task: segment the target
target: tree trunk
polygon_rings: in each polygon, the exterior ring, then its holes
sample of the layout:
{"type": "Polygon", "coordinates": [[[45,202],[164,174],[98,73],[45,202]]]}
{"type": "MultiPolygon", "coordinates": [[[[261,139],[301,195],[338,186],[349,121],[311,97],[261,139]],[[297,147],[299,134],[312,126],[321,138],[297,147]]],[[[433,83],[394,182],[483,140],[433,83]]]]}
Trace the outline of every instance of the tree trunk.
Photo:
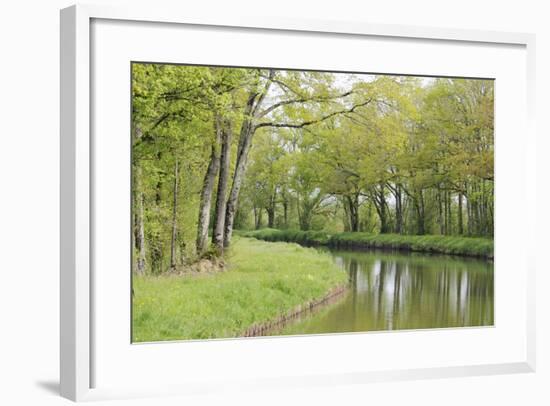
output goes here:
{"type": "Polygon", "coordinates": [[[380,224],[380,233],[384,234],[389,232],[389,225],[387,219],[387,213],[386,209],[387,203],[386,203],[384,190],[385,188],[383,184],[376,186],[371,196],[374,198],[372,199],[376,209],[379,216],[380,224]]]}
{"type": "Polygon", "coordinates": [[[401,234],[403,231],[403,217],[402,196],[401,187],[398,185],[395,186],[396,190],[395,196],[396,204],[396,233],[401,234]]]}
{"type": "Polygon", "coordinates": [[[224,225],[226,217],[226,197],[228,185],[230,165],[230,156],[232,133],[231,124],[229,121],[220,119],[217,125],[221,127],[222,143],[219,172],[218,186],[215,211],[215,221],[213,231],[212,242],[220,254],[223,252],[224,232],[224,225]]]}
{"type": "Polygon", "coordinates": [[[205,176],[202,187],[199,208],[199,213],[196,244],[197,254],[199,255],[203,254],[206,248],[206,244],[208,233],[210,218],[210,213],[212,194],[220,161],[218,150],[218,145],[221,139],[221,133],[216,130],[216,136],[211,148],[211,152],[210,161],[205,176]]]}
{"type": "Polygon", "coordinates": [[[243,179],[246,169],[246,163],[249,150],[251,145],[251,141],[254,131],[250,119],[244,119],[241,130],[239,145],[237,153],[237,160],[231,189],[229,198],[227,202],[225,223],[224,242],[224,246],[228,247],[230,244],[232,234],[234,219],[236,213],[239,195],[243,179]]]}
{"type": "Polygon", "coordinates": [[[444,235],[445,235],[445,221],[443,218],[443,200],[441,196],[441,188],[438,184],[437,189],[437,220],[439,223],[439,234],[444,235]]]}
{"type": "Polygon", "coordinates": [[[246,107],[244,113],[244,117],[239,138],[239,143],[237,151],[237,159],[231,189],[230,196],[227,202],[224,237],[224,247],[229,247],[231,240],[234,221],[237,209],[240,190],[245,173],[248,154],[251,146],[251,141],[256,129],[254,125],[255,120],[260,112],[261,106],[269,89],[275,71],[270,69],[269,78],[263,90],[259,92],[254,89],[250,91],[246,107]]]}
{"type": "Polygon", "coordinates": [[[174,170],[173,197],[173,202],[172,225],[171,241],[170,264],[170,268],[175,269],[177,262],[176,252],[177,234],[178,231],[177,226],[178,190],[179,184],[179,171],[178,158],[175,159],[174,170]]]}
{"type": "Polygon", "coordinates": [[[457,218],[458,226],[458,234],[461,235],[463,234],[463,213],[462,194],[463,193],[459,192],[458,197],[458,214],[457,218]]]}
{"type": "Polygon", "coordinates": [[[474,235],[479,236],[480,232],[479,209],[479,195],[477,185],[475,181],[472,184],[472,196],[474,196],[471,202],[472,213],[472,217],[473,231],[474,235]]]}
{"type": "MultiPolygon", "coordinates": [[[[136,271],[139,275],[145,273],[146,260],[145,243],[144,218],[144,195],[141,184],[142,172],[141,168],[136,158],[134,158],[134,194],[134,242],[137,252],[136,271]]],[[[135,133],[135,143],[143,136],[140,128],[136,128],[135,133]]]]}
{"type": "Polygon", "coordinates": [[[349,232],[351,228],[350,221],[349,207],[349,203],[346,195],[345,197],[345,194],[342,198],[343,208],[344,214],[343,218],[344,228],[344,232],[349,232]]]}
{"type": "Polygon", "coordinates": [[[255,102],[258,93],[251,92],[245,109],[244,120],[242,124],[239,139],[239,143],[237,152],[236,163],[230,194],[227,204],[225,216],[224,247],[229,247],[232,235],[233,225],[238,203],[239,195],[246,169],[247,158],[251,145],[251,141],[255,131],[251,116],[253,111],[259,107],[255,102]]]}
{"type": "Polygon", "coordinates": [[[384,234],[390,232],[387,219],[386,204],[385,200],[382,200],[380,207],[380,214],[381,228],[380,233],[384,234]]]}
{"type": "Polygon", "coordinates": [[[263,209],[260,207],[254,207],[255,226],[255,227],[256,230],[260,229],[262,221],[262,215],[263,209]]]}
{"type": "Polygon", "coordinates": [[[151,244],[152,246],[150,250],[151,252],[150,256],[151,258],[151,269],[153,273],[161,273],[163,269],[162,261],[164,257],[163,252],[163,246],[161,241],[156,237],[151,244]]]}
{"type": "Polygon", "coordinates": [[[403,213],[402,196],[402,192],[401,187],[398,183],[392,184],[388,183],[387,185],[394,197],[395,201],[395,231],[397,234],[401,234],[403,227],[403,213]]]}
{"type": "MultiPolygon", "coordinates": [[[[142,191],[136,189],[135,194],[136,205],[135,212],[135,246],[138,252],[136,267],[136,272],[142,275],[145,271],[146,260],[145,245],[144,222],[144,195],[142,191]]],[[[139,185],[139,178],[141,175],[141,170],[136,168],[136,184],[139,185]]]]}
{"type": "Polygon", "coordinates": [[[446,194],[447,198],[447,213],[446,217],[447,221],[446,230],[448,235],[452,235],[454,231],[453,230],[452,206],[452,194],[449,190],[446,194]]]}
{"type": "MultiPolygon", "coordinates": [[[[155,186],[155,205],[160,206],[162,199],[163,178],[162,174],[161,176],[159,176],[155,186]]],[[[163,152],[159,151],[156,157],[159,162],[161,162],[162,158],[162,153],[163,152]]]]}
{"type": "Polygon", "coordinates": [[[466,203],[467,223],[467,232],[468,236],[473,234],[472,213],[472,208],[470,196],[469,192],[466,193],[469,193],[465,196],[466,198],[466,203]]]}
{"type": "Polygon", "coordinates": [[[283,212],[284,228],[288,228],[288,206],[289,204],[288,199],[286,195],[287,194],[283,192],[283,212]]]}
{"type": "Polygon", "coordinates": [[[421,190],[420,189],[417,199],[415,199],[414,203],[416,211],[417,217],[417,234],[420,235],[424,235],[425,233],[425,219],[424,200],[423,191],[421,190]]]}
{"type": "Polygon", "coordinates": [[[359,229],[359,203],[358,194],[356,193],[352,196],[346,195],[345,198],[347,202],[347,210],[349,218],[349,226],[351,232],[357,232],[359,229]]]}
{"type": "Polygon", "coordinates": [[[271,206],[267,208],[266,209],[268,216],[268,227],[270,228],[274,228],[275,218],[275,208],[272,206],[271,206]]]}
{"type": "Polygon", "coordinates": [[[449,217],[448,219],[449,210],[448,208],[449,200],[447,197],[448,193],[445,189],[443,192],[442,200],[443,198],[443,234],[445,235],[449,234],[449,217]]]}
{"type": "Polygon", "coordinates": [[[485,237],[488,233],[487,210],[486,187],[486,183],[484,179],[482,179],[481,182],[481,206],[480,204],[481,212],[481,234],[485,237]]]}
{"type": "Polygon", "coordinates": [[[360,219],[359,214],[359,195],[357,192],[354,196],[354,201],[353,199],[354,205],[354,225],[353,223],[352,231],[358,232],[359,230],[360,219]]]}

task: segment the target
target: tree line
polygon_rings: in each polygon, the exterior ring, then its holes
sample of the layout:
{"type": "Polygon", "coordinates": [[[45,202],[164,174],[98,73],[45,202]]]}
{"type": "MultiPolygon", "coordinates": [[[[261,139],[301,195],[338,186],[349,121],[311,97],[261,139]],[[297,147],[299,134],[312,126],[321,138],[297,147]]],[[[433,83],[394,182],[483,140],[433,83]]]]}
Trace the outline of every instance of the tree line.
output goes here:
{"type": "Polygon", "coordinates": [[[493,232],[493,81],[484,80],[452,79],[426,79],[411,77],[243,68],[229,68],[133,63],[132,68],[132,189],[134,268],[137,272],[161,272],[206,255],[219,256],[231,243],[234,228],[258,228],[262,227],[414,234],[476,235],[491,236],[493,232]]]}

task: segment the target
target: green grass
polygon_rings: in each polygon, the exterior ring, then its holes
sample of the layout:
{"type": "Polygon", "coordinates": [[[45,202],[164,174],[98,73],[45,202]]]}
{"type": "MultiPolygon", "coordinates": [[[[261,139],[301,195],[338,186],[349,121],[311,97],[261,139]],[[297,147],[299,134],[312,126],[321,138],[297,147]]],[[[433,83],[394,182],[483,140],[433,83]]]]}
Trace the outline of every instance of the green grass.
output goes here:
{"type": "Polygon", "coordinates": [[[214,274],[175,276],[133,276],[133,342],[144,342],[168,340],[236,337],[241,335],[248,327],[273,320],[302,304],[321,298],[334,287],[346,283],[347,275],[335,265],[329,255],[316,250],[289,243],[268,243],[252,239],[236,237],[227,258],[227,271],[214,274]]]}
{"type": "Polygon", "coordinates": [[[488,238],[461,237],[455,236],[427,235],[422,236],[390,234],[373,234],[357,232],[338,233],[330,235],[324,232],[312,231],[261,229],[261,230],[245,232],[242,235],[268,241],[288,241],[316,245],[326,245],[339,248],[378,248],[459,255],[489,258],[493,258],[493,240],[488,238]]]}

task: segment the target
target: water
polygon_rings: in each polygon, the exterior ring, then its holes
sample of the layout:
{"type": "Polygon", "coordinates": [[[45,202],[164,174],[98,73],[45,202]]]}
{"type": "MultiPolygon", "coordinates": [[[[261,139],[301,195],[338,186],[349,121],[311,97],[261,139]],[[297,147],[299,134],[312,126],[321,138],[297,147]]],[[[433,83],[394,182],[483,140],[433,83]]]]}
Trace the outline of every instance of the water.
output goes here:
{"type": "Polygon", "coordinates": [[[349,291],[335,302],[303,316],[271,333],[273,335],[332,333],[408,329],[415,329],[478,326],[492,326],[494,319],[493,284],[493,263],[478,259],[411,253],[401,253],[378,251],[346,251],[330,250],[336,263],[343,271],[348,273],[350,285],[349,291]]]}

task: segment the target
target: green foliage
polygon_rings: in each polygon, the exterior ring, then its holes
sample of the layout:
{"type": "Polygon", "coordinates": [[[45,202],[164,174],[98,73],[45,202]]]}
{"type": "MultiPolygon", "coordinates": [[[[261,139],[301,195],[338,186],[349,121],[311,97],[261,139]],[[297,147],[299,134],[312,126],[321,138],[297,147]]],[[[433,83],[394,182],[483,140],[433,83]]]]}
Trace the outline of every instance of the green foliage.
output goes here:
{"type": "MultiPolygon", "coordinates": [[[[338,109],[343,110],[352,103],[358,106],[353,112],[335,116],[303,128],[277,128],[257,134],[258,147],[252,150],[250,168],[243,198],[243,210],[257,212],[275,206],[275,221],[264,222],[256,214],[255,227],[298,228],[305,230],[389,232],[404,234],[428,234],[493,236],[493,85],[492,81],[457,79],[433,79],[422,81],[416,78],[382,76],[364,77],[347,75],[353,90],[348,98],[336,99],[313,106],[309,104],[288,106],[278,120],[308,121],[317,116],[326,116],[338,109]],[[276,151],[279,164],[273,177],[273,167],[265,159],[276,151]],[[262,182],[269,184],[269,198],[261,198],[262,182]]],[[[327,87],[339,88],[325,77],[327,87]]],[[[250,226],[242,212],[242,226],[250,226]]]]}
{"type": "MultiPolygon", "coordinates": [[[[368,75],[319,72],[134,63],[132,67],[132,169],[134,264],[143,263],[142,271],[153,275],[170,269],[176,254],[176,264],[186,264],[202,257],[196,250],[201,196],[211,158],[221,151],[216,122],[223,119],[225,131],[232,133],[227,193],[236,185],[243,185],[234,205],[237,209],[234,226],[247,229],[272,228],[334,234],[350,231],[374,234],[426,234],[492,237],[493,233],[494,203],[493,81],[439,78],[427,79],[387,75],[368,75]],[[238,160],[245,163],[242,177],[234,182],[238,160]],[[251,144],[250,152],[243,152],[244,139],[251,144]]],[[[211,198],[209,230],[216,215],[217,187],[211,198]]],[[[220,250],[206,254],[220,255],[220,250]]],[[[218,172],[213,182],[217,186],[218,172]]]]}
{"type": "Polygon", "coordinates": [[[240,336],[250,326],[270,321],[309,301],[324,297],[333,287],[347,283],[347,275],[334,264],[330,255],[297,245],[285,243],[268,243],[246,238],[237,238],[227,258],[228,264],[227,271],[218,273],[181,276],[168,275],[162,276],[134,276],[133,317],[132,335],[134,342],[160,341],[165,340],[234,337],[240,336]]]}
{"type": "Polygon", "coordinates": [[[456,236],[426,235],[420,236],[412,235],[378,234],[351,232],[329,234],[322,232],[290,230],[262,229],[256,231],[242,232],[243,236],[269,241],[287,241],[315,245],[326,245],[339,248],[377,248],[421,252],[449,254],[489,258],[493,258],[493,240],[486,238],[460,237],[456,236]]]}

